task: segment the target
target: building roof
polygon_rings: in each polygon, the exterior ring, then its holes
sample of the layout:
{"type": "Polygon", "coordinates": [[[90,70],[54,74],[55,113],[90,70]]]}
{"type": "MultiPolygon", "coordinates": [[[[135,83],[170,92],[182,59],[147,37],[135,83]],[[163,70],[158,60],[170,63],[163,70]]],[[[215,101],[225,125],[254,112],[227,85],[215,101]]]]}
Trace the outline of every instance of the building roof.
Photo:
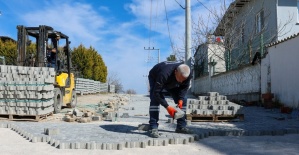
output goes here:
{"type": "Polygon", "coordinates": [[[214,35],[219,36],[224,36],[225,26],[225,24],[233,21],[234,20],[234,16],[239,13],[239,12],[245,5],[251,1],[252,0],[235,0],[235,1],[231,3],[223,16],[220,22],[216,28],[214,32],[214,35]]]}
{"type": "Polygon", "coordinates": [[[295,33],[297,34],[294,34],[290,36],[275,42],[273,42],[271,43],[266,45],[265,47],[269,47],[277,45],[281,43],[289,40],[293,38],[295,38],[299,36],[299,33],[295,33]]]}

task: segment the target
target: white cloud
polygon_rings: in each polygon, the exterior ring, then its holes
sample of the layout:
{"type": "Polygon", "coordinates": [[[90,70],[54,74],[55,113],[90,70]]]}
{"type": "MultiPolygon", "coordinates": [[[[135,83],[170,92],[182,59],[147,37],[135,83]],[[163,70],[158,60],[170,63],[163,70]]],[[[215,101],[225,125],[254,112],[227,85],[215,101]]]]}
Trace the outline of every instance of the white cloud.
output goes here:
{"type": "Polygon", "coordinates": [[[90,5],[86,4],[78,3],[68,4],[70,3],[61,3],[63,4],[56,3],[48,5],[52,7],[47,6],[38,10],[27,13],[23,15],[23,19],[26,23],[26,25],[49,25],[58,30],[62,31],[66,34],[68,34],[71,39],[73,43],[77,44],[82,43],[87,46],[94,44],[101,39],[100,35],[98,32],[99,29],[105,26],[105,19],[97,14],[90,5]]]}

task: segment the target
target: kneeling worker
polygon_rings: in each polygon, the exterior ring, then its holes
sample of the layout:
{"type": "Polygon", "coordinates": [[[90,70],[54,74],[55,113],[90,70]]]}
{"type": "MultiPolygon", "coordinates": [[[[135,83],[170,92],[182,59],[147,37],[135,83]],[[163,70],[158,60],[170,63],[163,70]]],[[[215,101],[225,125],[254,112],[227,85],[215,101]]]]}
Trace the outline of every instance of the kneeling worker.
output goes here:
{"type": "MultiPolygon", "coordinates": [[[[155,65],[149,72],[149,77],[148,75],[150,87],[150,105],[149,109],[150,117],[149,123],[150,127],[149,132],[150,136],[154,138],[158,138],[159,136],[158,127],[160,104],[165,108],[166,108],[170,116],[174,118],[174,116],[177,111],[173,107],[168,105],[161,91],[164,89],[169,93],[170,93],[174,101],[180,109],[186,113],[186,108],[187,100],[185,96],[189,87],[191,78],[190,70],[189,66],[180,62],[171,62],[165,61],[167,62],[162,62],[155,65]]],[[[175,132],[180,133],[190,134],[193,132],[186,127],[186,114],[184,117],[177,119],[177,126],[175,132]]]]}

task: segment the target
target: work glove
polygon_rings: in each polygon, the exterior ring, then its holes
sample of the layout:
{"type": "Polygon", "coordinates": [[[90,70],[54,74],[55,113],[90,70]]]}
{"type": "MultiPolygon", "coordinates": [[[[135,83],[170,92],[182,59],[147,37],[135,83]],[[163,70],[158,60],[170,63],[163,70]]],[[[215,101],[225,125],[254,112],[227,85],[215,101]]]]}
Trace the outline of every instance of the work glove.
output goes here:
{"type": "Polygon", "coordinates": [[[183,100],[178,100],[177,106],[181,109],[182,109],[183,105],[183,100]]]}
{"type": "Polygon", "coordinates": [[[177,111],[178,110],[174,110],[176,109],[171,106],[169,106],[166,108],[169,114],[173,119],[174,117],[174,116],[177,111]]]}

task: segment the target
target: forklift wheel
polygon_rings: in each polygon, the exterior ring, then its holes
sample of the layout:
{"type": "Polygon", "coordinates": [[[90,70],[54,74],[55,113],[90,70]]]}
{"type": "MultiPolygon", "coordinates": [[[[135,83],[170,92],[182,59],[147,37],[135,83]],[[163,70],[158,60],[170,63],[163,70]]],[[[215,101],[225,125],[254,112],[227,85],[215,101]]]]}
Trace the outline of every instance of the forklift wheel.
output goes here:
{"type": "Polygon", "coordinates": [[[63,100],[62,100],[63,98],[61,92],[62,91],[58,88],[55,88],[54,91],[54,114],[56,114],[60,112],[61,110],[61,108],[63,100]]]}

